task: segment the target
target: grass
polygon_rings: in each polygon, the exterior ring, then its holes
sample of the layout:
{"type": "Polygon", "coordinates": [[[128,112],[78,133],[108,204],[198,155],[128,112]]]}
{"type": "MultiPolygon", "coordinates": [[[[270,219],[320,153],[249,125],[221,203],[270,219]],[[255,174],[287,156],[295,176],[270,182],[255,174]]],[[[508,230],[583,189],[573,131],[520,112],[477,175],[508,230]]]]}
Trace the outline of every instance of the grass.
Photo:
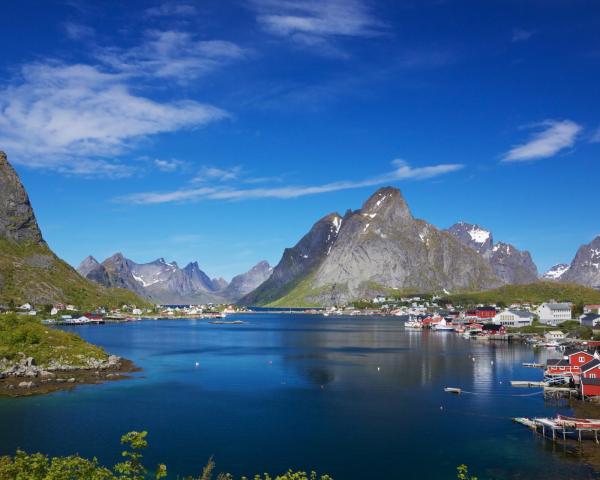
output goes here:
{"type": "Polygon", "coordinates": [[[466,306],[470,305],[496,303],[504,303],[508,305],[514,303],[542,303],[553,299],[557,301],[569,301],[576,304],[581,303],[600,303],[600,292],[588,287],[576,284],[572,284],[553,282],[545,282],[541,281],[535,283],[520,285],[507,285],[496,289],[484,291],[476,292],[459,293],[450,295],[445,298],[454,304],[466,306]]]}
{"type": "Polygon", "coordinates": [[[27,316],[22,316],[14,314],[2,314],[0,318],[0,359],[18,360],[23,355],[34,358],[37,364],[41,366],[47,366],[51,360],[54,360],[77,367],[85,366],[85,359],[92,358],[104,361],[108,355],[103,349],[87,342],[77,335],[52,328],[42,325],[39,321],[27,316]]]}
{"type": "Polygon", "coordinates": [[[57,257],[47,246],[29,243],[19,243],[11,242],[5,239],[0,239],[0,303],[7,305],[13,304],[17,305],[27,302],[38,304],[68,303],[78,306],[83,309],[101,306],[110,307],[119,307],[124,304],[142,306],[149,306],[148,302],[131,292],[123,289],[108,289],[91,282],[83,278],[69,265],[57,257]]]}

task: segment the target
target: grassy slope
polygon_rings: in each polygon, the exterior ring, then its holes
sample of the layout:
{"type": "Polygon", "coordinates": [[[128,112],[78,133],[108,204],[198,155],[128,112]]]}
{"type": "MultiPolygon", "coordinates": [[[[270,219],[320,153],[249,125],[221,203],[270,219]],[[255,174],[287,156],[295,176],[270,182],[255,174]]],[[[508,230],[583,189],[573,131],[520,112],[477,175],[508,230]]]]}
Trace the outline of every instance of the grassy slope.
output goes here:
{"type": "Polygon", "coordinates": [[[47,304],[59,302],[74,304],[83,308],[99,306],[115,307],[125,304],[135,304],[142,307],[149,303],[135,294],[124,289],[107,289],[82,278],[74,269],[54,255],[48,247],[34,244],[18,244],[0,238],[0,303],[5,304],[12,302],[16,304],[31,302],[38,304],[47,304]]]}
{"type": "Polygon", "coordinates": [[[0,359],[5,358],[12,360],[21,358],[21,352],[27,357],[33,357],[38,365],[45,366],[50,360],[55,359],[74,366],[84,366],[82,359],[93,358],[104,361],[107,357],[107,353],[101,348],[88,343],[76,335],[45,326],[30,317],[11,314],[2,314],[0,318],[0,359]]]}
{"type": "Polygon", "coordinates": [[[541,303],[553,299],[557,301],[570,301],[576,303],[600,303],[600,292],[582,285],[552,282],[541,282],[531,283],[533,284],[515,285],[507,285],[496,289],[478,292],[462,293],[450,295],[449,298],[453,303],[462,304],[470,304],[503,302],[507,304],[522,302],[541,303]]]}

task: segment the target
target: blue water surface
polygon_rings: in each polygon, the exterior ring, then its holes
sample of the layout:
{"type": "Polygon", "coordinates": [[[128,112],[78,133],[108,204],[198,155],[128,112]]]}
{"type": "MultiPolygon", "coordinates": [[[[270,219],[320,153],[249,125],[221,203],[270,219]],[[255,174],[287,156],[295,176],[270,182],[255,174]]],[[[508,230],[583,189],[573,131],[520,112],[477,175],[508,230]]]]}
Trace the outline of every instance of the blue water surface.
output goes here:
{"type": "Polygon", "coordinates": [[[545,403],[538,389],[511,388],[510,380],[541,380],[541,370],[522,367],[522,362],[545,361],[546,352],[537,353],[528,346],[467,340],[453,333],[406,331],[398,318],[366,317],[329,317],[294,314],[257,313],[227,317],[246,321],[241,325],[215,325],[203,320],[147,320],[124,324],[70,327],[84,338],[133,361],[143,369],[133,379],[79,387],[72,391],[28,398],[0,399],[0,454],[14,453],[17,448],[54,454],[96,455],[102,463],[112,464],[119,460],[119,436],[130,430],[149,430],[148,464],[166,463],[172,476],[198,474],[208,458],[213,454],[219,470],[236,474],[279,473],[290,468],[327,472],[337,480],[455,478],[455,467],[464,462],[481,479],[580,479],[597,478],[590,464],[600,448],[592,444],[582,451],[574,452],[533,436],[528,430],[510,421],[515,416],[547,416],[574,411],[559,405],[545,403]],[[458,395],[443,393],[446,386],[458,386],[469,392],[458,395]]]}

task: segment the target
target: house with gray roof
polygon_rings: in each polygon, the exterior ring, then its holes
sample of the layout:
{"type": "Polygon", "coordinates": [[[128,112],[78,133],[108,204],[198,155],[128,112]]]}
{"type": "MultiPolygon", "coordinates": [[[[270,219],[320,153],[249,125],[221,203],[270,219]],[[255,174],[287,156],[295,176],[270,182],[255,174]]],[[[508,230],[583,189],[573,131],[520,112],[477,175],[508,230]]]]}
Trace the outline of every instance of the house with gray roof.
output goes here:
{"type": "Polygon", "coordinates": [[[540,323],[547,324],[553,326],[555,326],[561,323],[572,319],[572,304],[568,302],[557,303],[553,302],[548,302],[540,305],[535,312],[539,319],[540,323]]]}
{"type": "Polygon", "coordinates": [[[512,309],[506,309],[496,314],[496,315],[493,319],[493,323],[501,325],[508,327],[520,327],[527,326],[531,325],[534,318],[534,314],[528,311],[512,309]]]}

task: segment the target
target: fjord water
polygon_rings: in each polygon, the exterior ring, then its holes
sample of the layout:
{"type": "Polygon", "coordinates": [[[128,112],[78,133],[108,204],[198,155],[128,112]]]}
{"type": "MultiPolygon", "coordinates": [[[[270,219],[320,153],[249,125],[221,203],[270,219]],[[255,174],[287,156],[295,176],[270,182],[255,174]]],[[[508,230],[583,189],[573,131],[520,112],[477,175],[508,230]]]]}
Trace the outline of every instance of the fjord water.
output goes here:
{"type": "MultiPolygon", "coordinates": [[[[219,471],[241,473],[281,472],[289,468],[312,469],[331,474],[337,480],[416,478],[423,479],[455,478],[455,466],[465,462],[480,479],[540,479],[597,478],[588,463],[588,452],[572,453],[533,436],[528,430],[511,422],[511,417],[552,415],[571,410],[545,404],[539,390],[510,388],[510,379],[540,380],[541,370],[522,368],[521,363],[546,359],[526,346],[465,340],[456,334],[406,331],[398,318],[364,317],[328,317],[292,314],[258,314],[230,316],[248,322],[242,325],[213,325],[204,320],[146,320],[136,323],[73,327],[73,331],[117,354],[133,360],[144,370],[131,380],[79,387],[72,391],[28,398],[0,399],[0,454],[14,453],[17,448],[54,454],[96,455],[104,463],[118,462],[120,435],[130,430],[149,430],[150,445],[145,458],[151,463],[166,462],[172,475],[198,474],[209,455],[214,455],[219,471]],[[458,386],[469,392],[458,396],[443,392],[444,386],[458,386]]],[[[598,447],[588,447],[593,455],[598,447]]]]}

